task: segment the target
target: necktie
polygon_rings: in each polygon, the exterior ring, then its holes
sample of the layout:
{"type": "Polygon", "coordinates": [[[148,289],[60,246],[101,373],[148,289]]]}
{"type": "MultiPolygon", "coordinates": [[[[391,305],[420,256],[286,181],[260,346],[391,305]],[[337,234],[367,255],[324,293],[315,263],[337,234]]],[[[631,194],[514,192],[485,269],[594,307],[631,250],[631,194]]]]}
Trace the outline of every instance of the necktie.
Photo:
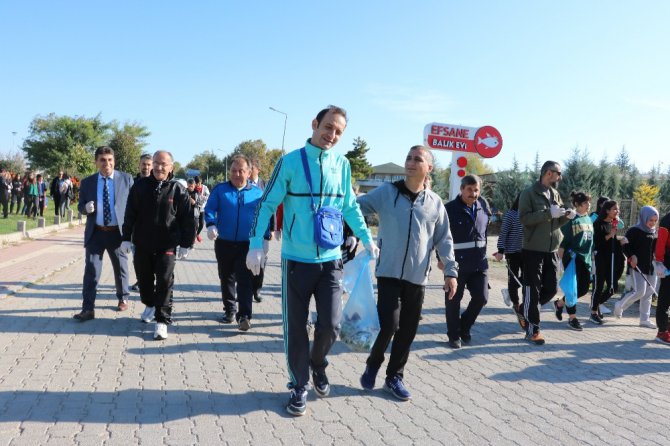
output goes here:
{"type": "Polygon", "coordinates": [[[111,221],[111,210],[109,193],[107,177],[104,177],[103,196],[103,218],[104,226],[108,226],[111,221]]]}

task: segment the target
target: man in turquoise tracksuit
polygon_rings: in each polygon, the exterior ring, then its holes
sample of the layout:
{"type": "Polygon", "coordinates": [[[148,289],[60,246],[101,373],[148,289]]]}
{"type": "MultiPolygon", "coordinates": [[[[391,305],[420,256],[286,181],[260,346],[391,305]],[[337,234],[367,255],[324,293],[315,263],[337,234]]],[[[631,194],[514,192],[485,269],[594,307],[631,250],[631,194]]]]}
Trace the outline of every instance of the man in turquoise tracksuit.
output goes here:
{"type": "Polygon", "coordinates": [[[311,192],[306,178],[300,149],[286,154],[278,161],[262,196],[250,234],[250,248],[247,257],[247,265],[254,275],[258,275],[265,258],[263,250],[263,235],[276,208],[283,202],[282,291],[284,346],[287,361],[291,393],[287,409],[290,414],[298,416],[305,414],[309,370],[311,366],[315,392],[321,397],[328,396],[330,388],[325,371],[328,364],[326,357],[339,333],[341,318],[341,294],[342,260],[339,246],[329,249],[317,246],[314,235],[314,213],[312,209],[312,194],[317,207],[330,206],[341,210],[344,219],[372,256],[376,257],[378,250],[366,226],[351,186],[351,169],[347,159],[331,150],[338,142],[347,124],[345,111],[338,107],[330,106],[318,113],[312,124],[313,135],[304,145],[311,178],[311,192]],[[310,354],[306,324],[312,294],[315,298],[317,313],[313,346],[310,354]]]}

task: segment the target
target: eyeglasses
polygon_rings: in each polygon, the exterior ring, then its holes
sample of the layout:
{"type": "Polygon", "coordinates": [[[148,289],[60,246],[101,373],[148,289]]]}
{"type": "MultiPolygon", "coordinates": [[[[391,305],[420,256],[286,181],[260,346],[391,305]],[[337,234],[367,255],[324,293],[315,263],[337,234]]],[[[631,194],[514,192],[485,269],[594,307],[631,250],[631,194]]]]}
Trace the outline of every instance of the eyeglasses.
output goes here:
{"type": "Polygon", "coordinates": [[[562,174],[562,172],[560,171],[554,170],[550,170],[550,171],[559,175],[560,177],[562,174]]]}

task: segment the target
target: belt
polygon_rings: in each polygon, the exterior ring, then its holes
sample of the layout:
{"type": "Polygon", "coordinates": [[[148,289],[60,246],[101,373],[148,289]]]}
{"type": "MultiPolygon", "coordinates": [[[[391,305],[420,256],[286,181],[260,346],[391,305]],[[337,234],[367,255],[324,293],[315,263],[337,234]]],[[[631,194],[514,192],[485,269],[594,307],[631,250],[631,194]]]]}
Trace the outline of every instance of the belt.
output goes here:
{"type": "Polygon", "coordinates": [[[486,246],[486,241],[470,241],[472,242],[457,243],[453,244],[453,249],[457,250],[461,249],[480,248],[485,248],[486,246]]]}
{"type": "Polygon", "coordinates": [[[118,231],[119,230],[119,226],[105,226],[95,225],[95,228],[98,230],[108,232],[118,231]]]}

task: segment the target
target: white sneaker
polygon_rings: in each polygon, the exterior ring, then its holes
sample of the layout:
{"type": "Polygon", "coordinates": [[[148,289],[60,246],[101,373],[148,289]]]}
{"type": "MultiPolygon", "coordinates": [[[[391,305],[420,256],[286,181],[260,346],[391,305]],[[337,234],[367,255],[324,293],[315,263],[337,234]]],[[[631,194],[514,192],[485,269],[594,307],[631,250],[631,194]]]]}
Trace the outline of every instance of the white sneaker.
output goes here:
{"type": "Polygon", "coordinates": [[[611,314],[611,310],[604,305],[602,304],[599,305],[599,310],[601,314],[611,314]]]}
{"type": "Polygon", "coordinates": [[[168,326],[164,323],[156,323],[156,325],[154,335],[154,339],[157,340],[164,340],[168,338],[167,327],[168,326]]]}
{"type": "Polygon", "coordinates": [[[648,328],[655,329],[657,328],[656,324],[649,320],[645,321],[640,321],[640,322],[639,326],[642,327],[648,328]]]}
{"type": "Polygon", "coordinates": [[[613,314],[614,312],[614,316],[618,319],[621,318],[623,314],[623,310],[620,303],[618,302],[617,302],[614,307],[613,314]]]}
{"type": "Polygon", "coordinates": [[[146,306],[141,316],[141,321],[145,323],[149,323],[154,320],[155,308],[146,306]]]}
{"type": "Polygon", "coordinates": [[[506,306],[511,306],[512,304],[510,296],[509,291],[508,289],[501,289],[502,297],[503,295],[503,300],[506,306]]]}

